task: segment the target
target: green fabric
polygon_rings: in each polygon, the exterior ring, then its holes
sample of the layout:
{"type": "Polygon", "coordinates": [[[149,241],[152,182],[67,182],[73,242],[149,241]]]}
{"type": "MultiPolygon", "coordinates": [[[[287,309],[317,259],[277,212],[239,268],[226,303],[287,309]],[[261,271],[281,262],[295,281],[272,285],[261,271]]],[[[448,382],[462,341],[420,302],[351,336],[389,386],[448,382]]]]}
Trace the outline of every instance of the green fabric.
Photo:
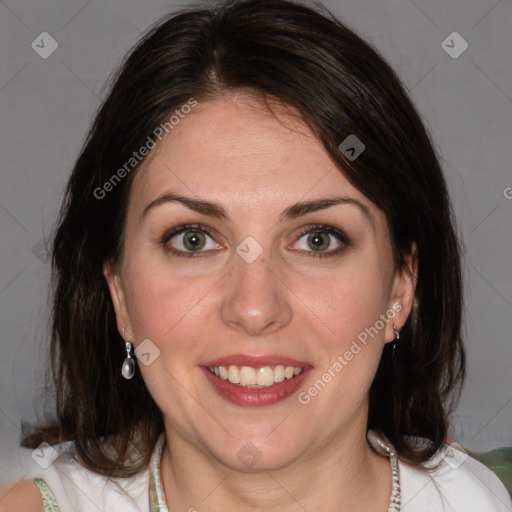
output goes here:
{"type": "Polygon", "coordinates": [[[158,503],[158,499],[156,491],[156,485],[155,476],[151,470],[150,473],[150,483],[149,494],[150,508],[150,512],[160,512],[160,508],[158,503]]]}
{"type": "Polygon", "coordinates": [[[43,500],[43,512],[60,512],[57,502],[52,492],[46,483],[43,479],[34,479],[34,483],[39,489],[41,493],[43,500]]]}

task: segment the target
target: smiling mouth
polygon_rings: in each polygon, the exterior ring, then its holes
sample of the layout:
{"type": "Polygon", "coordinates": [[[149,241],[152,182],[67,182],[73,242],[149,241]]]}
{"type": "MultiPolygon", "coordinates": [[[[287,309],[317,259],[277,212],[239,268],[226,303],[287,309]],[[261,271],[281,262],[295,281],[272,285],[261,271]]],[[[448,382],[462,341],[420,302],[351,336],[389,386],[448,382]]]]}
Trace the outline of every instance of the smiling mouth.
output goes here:
{"type": "Polygon", "coordinates": [[[216,375],[219,379],[226,380],[241,387],[250,388],[263,388],[272,386],[283,381],[292,379],[300,374],[304,371],[304,367],[298,367],[281,365],[269,366],[264,366],[256,368],[247,366],[228,365],[230,366],[209,366],[208,369],[212,374],[216,375]]]}

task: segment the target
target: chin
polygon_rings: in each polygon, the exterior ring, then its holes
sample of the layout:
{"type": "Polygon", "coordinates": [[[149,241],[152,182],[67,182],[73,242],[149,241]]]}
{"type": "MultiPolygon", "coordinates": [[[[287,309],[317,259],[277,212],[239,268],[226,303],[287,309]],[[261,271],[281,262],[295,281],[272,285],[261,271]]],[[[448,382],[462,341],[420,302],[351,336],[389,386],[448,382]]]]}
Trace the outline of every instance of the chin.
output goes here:
{"type": "MultiPolygon", "coordinates": [[[[270,440],[274,433],[270,434],[267,433],[259,435],[236,436],[234,439],[231,438],[220,454],[217,449],[211,450],[218,453],[218,458],[223,464],[236,471],[247,472],[274,471],[285,467],[294,461],[301,449],[297,444],[292,442],[290,435],[276,435],[274,439],[270,440]]],[[[269,428],[268,432],[273,431],[269,428]]]]}

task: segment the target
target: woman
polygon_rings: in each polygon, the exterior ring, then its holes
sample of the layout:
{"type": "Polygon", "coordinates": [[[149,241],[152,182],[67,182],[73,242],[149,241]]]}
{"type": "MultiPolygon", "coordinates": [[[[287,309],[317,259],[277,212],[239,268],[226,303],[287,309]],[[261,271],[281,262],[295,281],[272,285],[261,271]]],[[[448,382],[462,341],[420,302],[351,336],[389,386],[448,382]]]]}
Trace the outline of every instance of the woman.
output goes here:
{"type": "Polygon", "coordinates": [[[62,510],[281,511],[508,510],[510,501],[497,476],[459,450],[446,451],[447,417],[464,375],[465,358],[461,340],[461,282],[459,252],[443,175],[426,130],[397,77],[375,50],[326,12],[281,0],[250,0],[208,9],[189,9],[163,20],[137,45],[124,64],[96,118],[70,180],[53,246],[55,280],[52,348],[57,394],[57,419],[26,439],[42,466],[0,500],[0,510],[62,510]]]}

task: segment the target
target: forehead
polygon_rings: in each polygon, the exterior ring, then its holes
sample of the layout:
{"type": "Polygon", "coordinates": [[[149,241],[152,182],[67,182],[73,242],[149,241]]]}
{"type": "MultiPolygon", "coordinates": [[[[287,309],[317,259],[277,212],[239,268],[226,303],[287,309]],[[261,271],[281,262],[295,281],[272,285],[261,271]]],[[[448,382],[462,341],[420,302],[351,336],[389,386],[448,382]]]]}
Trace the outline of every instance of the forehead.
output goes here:
{"type": "Polygon", "coordinates": [[[252,211],[256,209],[268,211],[284,207],[293,202],[336,194],[349,195],[371,206],[370,202],[344,177],[322,145],[295,111],[276,102],[271,104],[274,115],[268,110],[267,106],[256,98],[237,92],[212,101],[198,103],[163,139],[144,163],[134,180],[132,194],[133,208],[140,210],[158,195],[169,190],[226,204],[228,209],[252,211]]]}

